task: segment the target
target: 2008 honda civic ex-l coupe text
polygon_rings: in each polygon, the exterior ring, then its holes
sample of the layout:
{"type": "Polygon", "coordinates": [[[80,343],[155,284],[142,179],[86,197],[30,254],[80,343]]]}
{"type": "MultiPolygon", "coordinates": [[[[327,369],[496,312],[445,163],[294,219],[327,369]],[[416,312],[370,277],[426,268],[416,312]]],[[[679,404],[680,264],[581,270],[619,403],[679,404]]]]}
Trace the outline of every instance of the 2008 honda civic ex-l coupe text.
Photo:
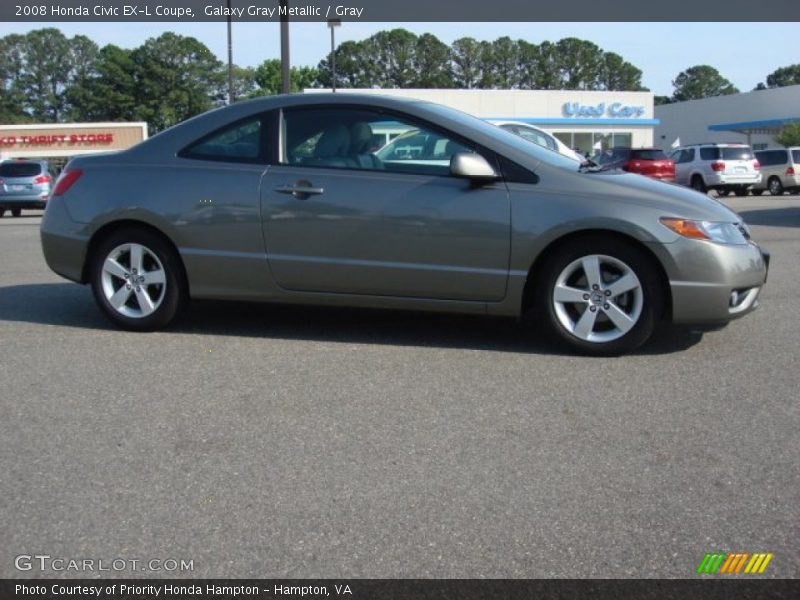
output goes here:
{"type": "Polygon", "coordinates": [[[124,152],[73,159],[57,181],[40,228],[48,266],[67,279],[91,284],[99,307],[120,327],[147,331],[167,325],[190,297],[436,310],[528,317],[558,339],[587,354],[618,354],[643,344],[659,319],[718,326],[753,309],[766,278],[767,260],[737,215],[715,200],[691,190],[623,172],[597,172],[471,116],[427,102],[338,93],[271,97],[244,102],[197,116],[124,152]],[[390,141],[391,152],[379,152],[390,141]]]}

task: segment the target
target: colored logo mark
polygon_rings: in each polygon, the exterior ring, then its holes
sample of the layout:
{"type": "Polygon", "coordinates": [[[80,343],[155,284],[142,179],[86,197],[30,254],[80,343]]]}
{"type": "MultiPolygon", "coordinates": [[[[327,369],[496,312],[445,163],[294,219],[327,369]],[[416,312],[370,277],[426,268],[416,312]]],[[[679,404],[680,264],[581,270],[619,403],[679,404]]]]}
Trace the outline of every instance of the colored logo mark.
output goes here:
{"type": "Polygon", "coordinates": [[[762,574],[773,557],[773,553],[706,553],[696,571],[699,574],[762,574]]]}

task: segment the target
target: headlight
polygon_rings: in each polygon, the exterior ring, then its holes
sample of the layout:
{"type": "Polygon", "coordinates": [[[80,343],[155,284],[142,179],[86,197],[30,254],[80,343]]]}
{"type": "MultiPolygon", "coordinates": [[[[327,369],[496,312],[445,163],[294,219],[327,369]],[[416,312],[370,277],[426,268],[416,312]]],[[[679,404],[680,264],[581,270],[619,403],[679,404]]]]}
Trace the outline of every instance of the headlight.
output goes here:
{"type": "Polygon", "coordinates": [[[745,236],[736,224],[723,222],[700,221],[666,217],[660,219],[661,224],[678,234],[687,238],[705,240],[725,244],[743,244],[747,243],[745,236]]]}

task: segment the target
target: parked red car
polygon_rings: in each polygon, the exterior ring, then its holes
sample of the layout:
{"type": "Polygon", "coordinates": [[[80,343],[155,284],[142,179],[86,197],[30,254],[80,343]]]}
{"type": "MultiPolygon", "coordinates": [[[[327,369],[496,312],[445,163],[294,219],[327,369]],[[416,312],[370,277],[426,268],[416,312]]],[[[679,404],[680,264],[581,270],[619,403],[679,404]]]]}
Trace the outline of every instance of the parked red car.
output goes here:
{"type": "Polygon", "coordinates": [[[673,160],[669,159],[662,150],[655,148],[632,148],[618,147],[603,151],[591,159],[603,169],[618,169],[651,177],[657,179],[671,182],[675,182],[675,165],[673,160]]]}

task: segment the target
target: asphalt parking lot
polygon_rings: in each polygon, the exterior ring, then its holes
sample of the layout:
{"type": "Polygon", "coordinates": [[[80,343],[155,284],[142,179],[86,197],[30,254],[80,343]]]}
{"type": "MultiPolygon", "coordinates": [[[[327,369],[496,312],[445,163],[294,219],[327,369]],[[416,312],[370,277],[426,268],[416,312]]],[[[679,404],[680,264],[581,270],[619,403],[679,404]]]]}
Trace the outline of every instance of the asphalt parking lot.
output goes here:
{"type": "Polygon", "coordinates": [[[755,238],[772,252],[771,272],[759,311],[715,333],[665,332],[631,357],[600,359],[567,356],[524,334],[514,322],[470,317],[197,302],[181,322],[166,333],[139,334],[116,331],[101,317],[88,288],[61,280],[47,269],[39,247],[37,216],[0,219],[0,540],[0,577],[80,576],[75,571],[17,571],[13,560],[20,554],[43,554],[68,559],[192,559],[193,572],[119,572],[118,576],[287,577],[691,577],[706,551],[775,553],[764,577],[800,576],[800,471],[798,467],[800,196],[725,198],[751,225],[755,238]]]}

